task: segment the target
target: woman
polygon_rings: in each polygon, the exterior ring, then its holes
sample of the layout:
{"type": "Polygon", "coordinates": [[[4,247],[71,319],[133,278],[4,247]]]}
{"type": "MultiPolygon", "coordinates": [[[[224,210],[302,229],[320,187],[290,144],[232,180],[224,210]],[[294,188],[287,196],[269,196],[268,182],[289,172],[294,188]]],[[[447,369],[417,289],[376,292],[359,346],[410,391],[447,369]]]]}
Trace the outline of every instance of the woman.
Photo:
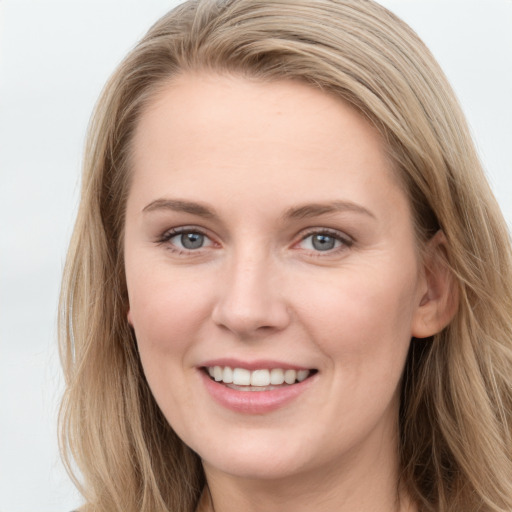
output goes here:
{"type": "Polygon", "coordinates": [[[75,460],[83,479],[77,482],[86,500],[85,510],[214,510],[503,511],[512,509],[511,408],[511,250],[506,226],[484,177],[462,115],[450,87],[429,52],[406,25],[373,1],[233,1],[187,1],[159,21],[121,64],[102,95],[90,129],[80,208],[66,268],[62,297],[62,353],[68,387],[62,409],[62,446],[68,461],[75,460]]]}

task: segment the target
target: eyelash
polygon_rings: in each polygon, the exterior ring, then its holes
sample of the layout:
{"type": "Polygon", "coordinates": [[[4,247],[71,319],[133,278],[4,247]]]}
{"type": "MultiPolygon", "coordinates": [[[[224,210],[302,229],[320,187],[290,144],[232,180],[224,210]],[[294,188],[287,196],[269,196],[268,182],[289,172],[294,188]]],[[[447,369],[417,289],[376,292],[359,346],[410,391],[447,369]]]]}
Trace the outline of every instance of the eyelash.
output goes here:
{"type": "Polygon", "coordinates": [[[162,245],[166,244],[168,249],[175,253],[179,255],[189,255],[195,252],[199,252],[203,247],[196,249],[192,249],[180,248],[169,242],[173,239],[173,238],[180,235],[189,234],[196,234],[200,235],[204,237],[211,242],[211,238],[202,230],[198,228],[194,227],[190,227],[184,226],[185,227],[175,228],[171,229],[162,234],[156,241],[158,245],[162,245]]]}
{"type": "MultiPolygon", "coordinates": [[[[185,227],[174,228],[167,231],[160,236],[156,242],[159,245],[167,244],[169,249],[179,255],[188,255],[199,251],[204,248],[214,244],[210,237],[202,230],[196,227],[185,227]],[[210,244],[194,249],[180,248],[170,243],[173,238],[185,234],[194,234],[201,235],[211,242],[210,244]]],[[[347,235],[335,230],[327,228],[312,228],[301,237],[300,241],[294,244],[294,247],[311,237],[315,236],[325,236],[334,239],[335,243],[339,241],[339,246],[324,251],[311,249],[304,249],[316,257],[320,257],[324,254],[331,255],[350,248],[354,243],[353,239],[347,235]]]]}
{"type": "Polygon", "coordinates": [[[324,251],[318,250],[313,250],[305,249],[311,252],[316,257],[320,257],[323,255],[332,255],[350,248],[354,244],[354,240],[347,235],[339,231],[327,228],[313,228],[303,235],[299,243],[303,242],[309,238],[315,236],[325,236],[333,239],[341,245],[324,251]]]}

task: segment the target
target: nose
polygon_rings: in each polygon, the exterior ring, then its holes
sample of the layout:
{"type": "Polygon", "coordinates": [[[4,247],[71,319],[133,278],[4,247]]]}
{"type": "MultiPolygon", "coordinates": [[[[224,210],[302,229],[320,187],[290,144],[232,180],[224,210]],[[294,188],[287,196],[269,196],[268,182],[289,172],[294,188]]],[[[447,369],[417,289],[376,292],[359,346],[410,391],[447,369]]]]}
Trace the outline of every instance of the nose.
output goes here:
{"type": "Polygon", "coordinates": [[[269,262],[269,258],[252,256],[246,257],[240,256],[229,263],[225,273],[223,273],[218,298],[212,312],[212,319],[219,326],[230,331],[242,339],[249,339],[279,331],[287,327],[290,322],[290,310],[283,293],[281,276],[278,268],[269,262]]]}

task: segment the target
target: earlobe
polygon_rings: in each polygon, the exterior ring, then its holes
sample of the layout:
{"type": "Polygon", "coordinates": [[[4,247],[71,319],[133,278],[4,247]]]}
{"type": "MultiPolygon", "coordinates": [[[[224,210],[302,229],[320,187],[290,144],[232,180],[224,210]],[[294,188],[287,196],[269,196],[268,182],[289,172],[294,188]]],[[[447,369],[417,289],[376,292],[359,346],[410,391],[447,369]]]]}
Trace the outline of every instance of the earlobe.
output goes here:
{"type": "Polygon", "coordinates": [[[129,323],[130,327],[133,327],[133,323],[132,318],[131,311],[132,310],[128,309],[127,315],[128,325],[129,323]]]}
{"type": "Polygon", "coordinates": [[[412,330],[412,336],[418,338],[426,338],[438,333],[450,323],[458,309],[458,290],[456,281],[447,261],[447,241],[443,231],[438,231],[426,245],[423,266],[425,284],[423,293],[413,319],[412,330]]]}

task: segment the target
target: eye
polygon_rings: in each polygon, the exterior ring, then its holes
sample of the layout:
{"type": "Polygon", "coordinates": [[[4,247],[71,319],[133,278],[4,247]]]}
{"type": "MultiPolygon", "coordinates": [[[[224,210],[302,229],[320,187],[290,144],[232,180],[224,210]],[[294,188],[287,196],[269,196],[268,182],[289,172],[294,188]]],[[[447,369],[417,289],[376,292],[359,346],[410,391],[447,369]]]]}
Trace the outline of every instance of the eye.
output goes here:
{"type": "Polygon", "coordinates": [[[175,244],[179,241],[182,247],[189,250],[197,249],[203,247],[205,240],[205,236],[200,233],[189,232],[187,233],[183,233],[172,238],[171,240],[175,240],[174,242],[175,244]]]}
{"type": "Polygon", "coordinates": [[[213,245],[213,243],[211,239],[203,233],[197,230],[189,229],[174,229],[165,233],[159,242],[162,243],[167,243],[177,250],[192,251],[213,245]]]}
{"type": "Polygon", "coordinates": [[[352,243],[351,239],[337,232],[325,231],[320,231],[311,233],[302,238],[298,245],[302,249],[318,252],[326,252],[335,250],[344,247],[349,247],[352,243]]]}

